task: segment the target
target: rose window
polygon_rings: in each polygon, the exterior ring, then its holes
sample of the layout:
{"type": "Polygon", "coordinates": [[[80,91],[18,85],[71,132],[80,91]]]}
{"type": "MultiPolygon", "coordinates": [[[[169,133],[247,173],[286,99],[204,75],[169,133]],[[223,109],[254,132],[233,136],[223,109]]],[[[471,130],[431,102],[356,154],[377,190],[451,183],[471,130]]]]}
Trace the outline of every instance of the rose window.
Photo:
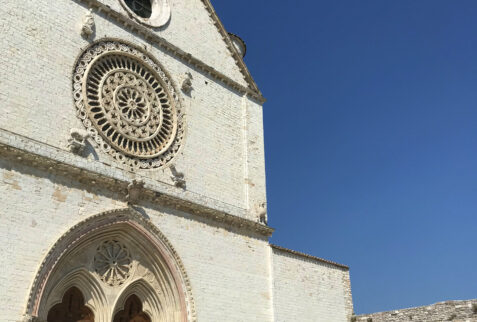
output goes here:
{"type": "Polygon", "coordinates": [[[74,78],[74,96],[80,117],[100,148],[112,155],[117,159],[130,165],[145,168],[159,167],[170,161],[180,148],[183,132],[180,102],[170,81],[165,73],[157,63],[137,48],[122,43],[112,42],[98,44],[87,51],[79,60],[74,78]]]}
{"type": "Polygon", "coordinates": [[[122,285],[127,280],[130,275],[132,261],[128,249],[118,241],[114,240],[109,240],[103,242],[97,249],[94,258],[94,267],[96,272],[105,283],[112,286],[122,285]]]}
{"type": "Polygon", "coordinates": [[[145,123],[149,119],[150,113],[150,107],[148,102],[146,96],[141,93],[133,87],[125,86],[121,86],[123,87],[118,87],[114,94],[115,104],[119,109],[124,120],[131,124],[140,125],[145,123]]]}

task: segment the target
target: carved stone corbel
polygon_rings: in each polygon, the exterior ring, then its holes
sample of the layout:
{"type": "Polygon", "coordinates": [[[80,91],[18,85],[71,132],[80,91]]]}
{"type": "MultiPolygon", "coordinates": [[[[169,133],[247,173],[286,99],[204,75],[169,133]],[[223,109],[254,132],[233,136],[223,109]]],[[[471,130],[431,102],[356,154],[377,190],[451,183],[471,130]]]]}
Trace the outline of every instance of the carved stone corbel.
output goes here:
{"type": "Polygon", "coordinates": [[[74,153],[78,154],[82,154],[84,151],[86,147],[86,142],[89,137],[90,136],[88,132],[82,129],[78,129],[74,128],[70,130],[70,136],[68,140],[68,148],[74,153]]]}
{"type": "Polygon", "coordinates": [[[182,172],[178,172],[174,165],[171,165],[170,168],[172,174],[171,178],[174,183],[175,186],[180,188],[185,189],[186,187],[186,183],[184,174],[182,172]]]}
{"type": "Polygon", "coordinates": [[[127,204],[130,205],[136,204],[138,201],[142,199],[142,195],[144,188],[144,183],[142,180],[138,180],[134,179],[127,187],[128,192],[126,196],[127,204]]]}
{"type": "Polygon", "coordinates": [[[260,203],[255,207],[257,219],[257,222],[267,225],[267,209],[266,202],[261,202],[263,203],[260,203]]]}
{"type": "Polygon", "coordinates": [[[81,28],[81,36],[85,38],[85,39],[89,39],[94,33],[95,29],[95,23],[92,9],[90,9],[88,13],[83,17],[81,28]]]}
{"type": "Polygon", "coordinates": [[[189,94],[190,94],[193,89],[192,84],[192,77],[191,73],[187,72],[186,75],[185,79],[183,80],[181,88],[184,93],[189,94]]]}

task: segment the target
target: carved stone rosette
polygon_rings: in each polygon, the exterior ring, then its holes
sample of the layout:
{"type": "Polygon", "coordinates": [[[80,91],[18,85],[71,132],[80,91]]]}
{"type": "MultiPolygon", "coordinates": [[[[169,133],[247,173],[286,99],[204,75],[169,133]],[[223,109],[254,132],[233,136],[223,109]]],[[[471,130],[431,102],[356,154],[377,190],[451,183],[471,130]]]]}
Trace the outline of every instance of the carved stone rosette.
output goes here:
{"type": "Polygon", "coordinates": [[[111,286],[116,286],[121,285],[129,278],[132,265],[132,260],[127,247],[116,240],[106,240],[98,246],[94,259],[94,267],[96,272],[100,277],[101,280],[111,286]]]}
{"type": "Polygon", "coordinates": [[[73,78],[73,95],[78,116],[98,146],[117,160],[132,167],[145,169],[162,167],[169,162],[180,149],[184,134],[183,115],[179,97],[170,79],[158,62],[143,50],[125,42],[113,40],[103,40],[95,43],[84,51],[77,61],[73,78]]]}

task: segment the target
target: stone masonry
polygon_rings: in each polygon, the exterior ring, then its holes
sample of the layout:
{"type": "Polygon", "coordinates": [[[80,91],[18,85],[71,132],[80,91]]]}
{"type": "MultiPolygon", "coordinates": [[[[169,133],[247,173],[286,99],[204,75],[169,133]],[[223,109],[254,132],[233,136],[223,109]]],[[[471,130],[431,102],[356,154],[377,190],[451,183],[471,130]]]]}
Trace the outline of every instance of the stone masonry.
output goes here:
{"type": "Polygon", "coordinates": [[[265,101],[239,53],[208,0],[152,0],[154,18],[146,21],[135,15],[125,0],[46,0],[30,1],[4,0],[0,6],[0,65],[0,204],[0,290],[1,322],[52,321],[68,294],[81,294],[82,312],[88,312],[88,321],[109,322],[124,312],[128,300],[136,296],[145,315],[153,321],[287,321],[333,322],[348,321],[353,311],[348,267],[269,244],[268,239],[274,231],[267,223],[262,107],[265,101]],[[102,119],[107,114],[108,124],[102,119]]]}
{"type": "Polygon", "coordinates": [[[450,301],[442,302],[427,306],[390,311],[357,316],[353,316],[352,321],[361,322],[406,322],[410,321],[429,322],[443,322],[447,321],[460,322],[473,322],[477,321],[477,299],[473,300],[459,301],[450,301]]]}

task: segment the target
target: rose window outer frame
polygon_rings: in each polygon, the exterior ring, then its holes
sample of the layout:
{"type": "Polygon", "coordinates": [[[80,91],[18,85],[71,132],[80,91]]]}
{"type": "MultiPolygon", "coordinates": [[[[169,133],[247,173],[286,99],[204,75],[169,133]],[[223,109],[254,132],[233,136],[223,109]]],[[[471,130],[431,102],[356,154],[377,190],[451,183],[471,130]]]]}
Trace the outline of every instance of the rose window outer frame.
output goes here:
{"type": "MultiPolygon", "coordinates": [[[[82,51],[75,63],[73,78],[73,97],[77,115],[91,137],[94,145],[105,153],[113,157],[116,161],[132,168],[147,169],[162,168],[171,162],[181,149],[185,134],[183,106],[177,90],[170,76],[161,64],[150,54],[138,46],[123,40],[107,38],[96,41],[82,51]],[[113,127],[115,122],[128,132],[121,131],[116,128],[116,134],[121,135],[133,143],[132,150],[118,144],[119,139],[111,132],[110,128],[102,129],[103,124],[98,124],[98,114],[112,111],[111,106],[106,107],[101,100],[97,98],[96,106],[91,106],[91,101],[88,97],[92,88],[97,91],[98,97],[103,94],[102,90],[107,78],[116,73],[125,73],[130,72],[142,80],[142,87],[133,94],[135,88],[126,82],[121,84],[117,79],[110,82],[111,90],[118,91],[111,94],[108,98],[108,103],[114,107],[122,104],[129,95],[117,95],[121,91],[127,93],[127,88],[132,89],[129,93],[130,97],[143,94],[139,113],[126,115],[128,111],[118,111],[120,122],[117,115],[112,116],[108,114],[106,118],[113,127]],[[107,71],[93,85],[89,77],[96,64],[109,65],[105,61],[112,57],[135,63],[118,66],[107,71]],[[151,112],[151,103],[154,99],[156,106],[154,110],[157,115],[155,129],[150,124],[152,118],[144,115],[151,112]],[[138,132],[144,132],[145,127],[150,140],[143,137],[134,137],[138,132]],[[142,153],[135,153],[134,142],[138,143],[136,149],[142,146],[142,153]],[[162,95],[151,95],[151,91],[159,88],[162,95]],[[164,103],[168,108],[168,120],[164,116],[164,103]],[[169,133],[166,135],[160,130],[169,127],[169,133]],[[134,120],[131,116],[140,116],[142,120],[134,120]],[[161,145],[154,151],[149,151],[153,146],[161,145]],[[137,130],[131,138],[131,130],[137,130]],[[149,74],[148,79],[143,78],[145,74],[149,74]],[[144,94],[148,92],[149,96],[144,98],[144,94]],[[157,87],[152,88],[152,84],[157,87]]],[[[116,63],[109,62],[110,67],[116,63]]],[[[125,146],[131,147],[128,142],[125,146]]]]}

